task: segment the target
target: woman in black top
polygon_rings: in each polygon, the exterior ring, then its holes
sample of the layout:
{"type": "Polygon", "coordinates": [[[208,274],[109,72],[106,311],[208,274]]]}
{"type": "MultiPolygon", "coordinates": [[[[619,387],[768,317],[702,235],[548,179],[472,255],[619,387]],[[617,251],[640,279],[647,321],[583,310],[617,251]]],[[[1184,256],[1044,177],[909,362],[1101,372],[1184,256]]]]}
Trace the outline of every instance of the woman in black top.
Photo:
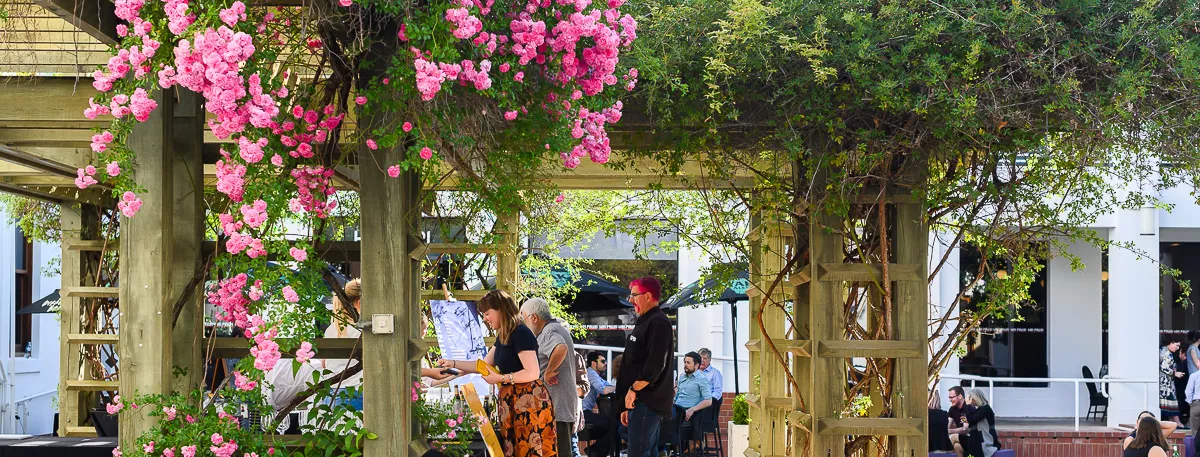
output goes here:
{"type": "MultiPolygon", "coordinates": [[[[485,357],[484,362],[500,371],[483,376],[484,380],[493,385],[499,384],[497,432],[505,457],[554,457],[558,455],[553,408],[549,394],[540,378],[537,356],[538,342],[532,331],[519,322],[518,309],[512,297],[504,291],[492,290],[479,301],[477,307],[483,319],[497,334],[496,342],[485,357]]],[[[474,361],[442,360],[437,361],[439,366],[458,369],[470,373],[477,372],[474,361]]]]}
{"type": "Polygon", "coordinates": [[[936,392],[930,395],[930,399],[928,403],[928,449],[930,452],[937,451],[949,451],[954,450],[948,433],[950,422],[948,413],[941,409],[940,395],[936,392]]]}
{"type": "Polygon", "coordinates": [[[967,395],[967,403],[977,408],[966,416],[966,422],[970,425],[968,455],[979,457],[992,457],[1001,447],[995,427],[996,422],[994,413],[981,389],[972,389],[967,395]]]}
{"type": "Polygon", "coordinates": [[[1135,438],[1127,438],[1123,452],[1123,457],[1166,457],[1170,455],[1167,451],[1170,446],[1163,434],[1159,422],[1152,416],[1144,416],[1138,421],[1135,438]]]}

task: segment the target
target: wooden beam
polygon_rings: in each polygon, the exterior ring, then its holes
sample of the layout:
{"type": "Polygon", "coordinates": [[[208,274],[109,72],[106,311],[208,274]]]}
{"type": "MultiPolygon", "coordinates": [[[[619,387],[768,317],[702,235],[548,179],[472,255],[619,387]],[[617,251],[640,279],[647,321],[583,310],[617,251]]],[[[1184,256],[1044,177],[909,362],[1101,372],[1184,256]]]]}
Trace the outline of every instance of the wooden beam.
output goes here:
{"type": "Polygon", "coordinates": [[[65,240],[62,242],[64,250],[75,251],[85,251],[98,252],[104,250],[114,250],[118,249],[118,241],[112,240],[65,240]]]}
{"type": "MultiPolygon", "coordinates": [[[[811,357],[810,349],[811,347],[811,340],[800,340],[780,339],[778,338],[773,340],[776,348],[782,352],[787,352],[802,357],[811,357]]],[[[761,339],[751,339],[744,345],[750,352],[769,351],[769,346],[761,339]]]]}
{"type": "Polygon", "coordinates": [[[97,345],[118,344],[119,338],[119,334],[89,334],[73,333],[67,335],[67,343],[75,345],[97,345]]]}
{"type": "Polygon", "coordinates": [[[925,431],[924,425],[925,421],[919,418],[877,418],[858,417],[854,418],[828,418],[818,420],[818,434],[826,436],[840,438],[847,435],[901,436],[917,436],[924,437],[925,431]]]}
{"type": "Polygon", "coordinates": [[[64,386],[69,390],[92,391],[117,391],[119,383],[116,381],[90,380],[67,380],[64,386]]]}
{"type": "MultiPolygon", "coordinates": [[[[842,283],[818,280],[809,283],[808,316],[810,320],[809,338],[819,341],[826,341],[844,338],[845,320],[842,283]]],[[[811,362],[812,397],[808,402],[808,413],[816,417],[833,417],[841,413],[844,407],[844,394],[847,384],[844,360],[820,357],[820,347],[811,362]]],[[[842,220],[815,209],[809,215],[809,261],[814,264],[842,262],[843,253],[843,238],[838,233],[827,231],[825,227],[840,227],[842,220]]],[[[811,437],[811,456],[843,456],[845,452],[845,437],[814,433],[811,437]]],[[[816,188],[824,188],[826,179],[819,175],[815,181],[816,188]]]]}
{"type": "Polygon", "coordinates": [[[116,30],[116,25],[120,22],[115,13],[115,6],[110,0],[33,0],[34,3],[52,12],[95,38],[101,42],[110,45],[116,45],[119,40],[116,30]]]}
{"type": "Polygon", "coordinates": [[[17,185],[12,185],[4,182],[0,182],[0,192],[8,193],[28,198],[60,204],[69,200],[58,196],[53,194],[17,185]]]}
{"type": "Polygon", "coordinates": [[[119,288],[113,287],[76,286],[64,289],[62,296],[70,298],[115,298],[119,297],[119,288]]]}
{"type": "MultiPolygon", "coordinates": [[[[358,339],[344,338],[317,338],[309,340],[318,354],[317,358],[346,359],[353,357],[355,353],[362,353],[362,345],[358,339]]],[[[246,339],[238,337],[208,337],[203,340],[202,345],[203,349],[212,348],[212,358],[241,358],[249,356],[250,342],[246,339]]],[[[291,354],[283,353],[284,358],[292,358],[291,354]]]]}
{"type": "MultiPolygon", "coordinates": [[[[821,263],[818,268],[817,281],[824,281],[879,282],[882,278],[882,266],[878,264],[846,263],[821,263]]],[[[912,264],[889,264],[889,276],[892,281],[926,281],[927,279],[918,273],[922,269],[920,265],[912,264]]]]}
{"type": "Polygon", "coordinates": [[[0,144],[0,160],[18,164],[37,170],[56,175],[71,178],[77,177],[77,168],[34,154],[12,147],[0,144]]]}
{"type": "MultiPolygon", "coordinates": [[[[144,204],[134,218],[122,217],[120,221],[122,239],[138,241],[122,243],[119,252],[121,323],[119,357],[122,362],[120,368],[120,393],[149,395],[170,393],[173,344],[171,333],[172,308],[170,290],[171,256],[174,225],[173,221],[174,157],[170,150],[173,143],[173,113],[174,97],[165,96],[159,91],[153,96],[160,106],[145,121],[135,126],[128,142],[130,148],[138,158],[133,173],[139,186],[145,190],[139,194],[144,204]]],[[[119,440],[121,448],[134,449],[137,440],[157,423],[157,418],[149,416],[144,410],[121,413],[119,420],[119,440]]]]}
{"type": "Polygon", "coordinates": [[[817,356],[823,358],[849,358],[858,357],[891,359],[920,358],[924,356],[922,349],[924,343],[912,341],[877,340],[826,340],[818,342],[817,356]]]}

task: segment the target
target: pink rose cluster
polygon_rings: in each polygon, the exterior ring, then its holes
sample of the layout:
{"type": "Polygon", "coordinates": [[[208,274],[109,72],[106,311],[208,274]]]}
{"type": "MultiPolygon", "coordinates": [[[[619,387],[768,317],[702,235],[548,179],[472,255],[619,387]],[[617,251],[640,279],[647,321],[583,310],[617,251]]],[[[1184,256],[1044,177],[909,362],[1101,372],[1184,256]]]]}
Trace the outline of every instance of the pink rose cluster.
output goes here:
{"type": "Polygon", "coordinates": [[[321,219],[328,216],[330,211],[337,207],[337,201],[331,197],[336,191],[332,181],[334,170],[320,166],[301,166],[291,171],[291,175],[295,180],[298,190],[298,196],[290,201],[290,210],[295,213],[303,211],[311,212],[321,219]]]}
{"type": "Polygon", "coordinates": [[[303,363],[309,361],[315,354],[311,343],[306,341],[301,343],[300,347],[297,351],[295,355],[297,361],[303,363]]]}
{"type": "Polygon", "coordinates": [[[217,314],[216,318],[221,321],[233,322],[236,326],[247,329],[250,325],[247,306],[252,302],[243,292],[247,286],[248,277],[244,272],[232,277],[220,280],[216,289],[207,294],[208,301],[221,308],[222,312],[217,314]]]}
{"type": "Polygon", "coordinates": [[[175,83],[204,95],[206,111],[215,114],[217,119],[208,121],[217,138],[226,138],[245,129],[247,122],[258,128],[266,128],[279,110],[270,94],[263,91],[257,74],[250,76],[248,83],[239,72],[255,51],[252,37],[244,32],[236,32],[223,26],[218,29],[209,29],[197,35],[193,44],[186,39],[180,41],[175,49],[174,76],[165,79],[167,83],[175,83]],[[245,104],[240,101],[250,95],[245,104]]]}
{"type": "MultiPolygon", "coordinates": [[[[97,180],[93,177],[97,171],[94,166],[90,165],[77,170],[77,177],[74,182],[78,188],[85,189],[88,187],[97,183],[97,180]]],[[[95,135],[92,140],[95,141],[95,135]]]]}
{"type": "Polygon", "coordinates": [[[257,386],[257,382],[252,380],[240,372],[235,372],[235,386],[238,390],[245,391],[249,391],[253,390],[257,386]]]}
{"type": "Polygon", "coordinates": [[[130,190],[123,193],[121,200],[117,203],[117,207],[126,218],[133,218],[143,205],[143,201],[132,192],[130,190]]]}
{"type": "Polygon", "coordinates": [[[210,446],[210,451],[217,457],[232,457],[239,447],[233,440],[225,442],[222,436],[218,433],[214,433],[211,438],[212,446],[210,446]]]}
{"type": "Polygon", "coordinates": [[[252,326],[246,330],[247,337],[251,337],[256,345],[250,349],[251,355],[255,358],[254,365],[255,368],[263,371],[267,371],[271,370],[282,356],[279,345],[274,340],[277,336],[278,332],[276,328],[265,329],[266,324],[258,315],[252,315],[249,319],[252,326]]]}
{"type": "Polygon", "coordinates": [[[120,395],[115,395],[110,403],[106,404],[106,412],[111,415],[119,413],[124,407],[120,395]]]}
{"type": "Polygon", "coordinates": [[[581,140],[580,144],[576,145],[570,153],[561,153],[565,167],[574,168],[579,165],[581,157],[587,156],[596,163],[607,163],[611,151],[610,142],[604,124],[617,122],[621,119],[623,103],[618,100],[614,105],[599,112],[592,112],[584,108],[580,108],[572,132],[573,137],[581,140]]]}
{"type": "MultiPolygon", "coordinates": [[[[567,13],[552,6],[552,0],[528,0],[524,7],[509,14],[502,21],[508,29],[494,33],[487,31],[480,16],[488,16],[492,3],[482,4],[482,0],[456,0],[446,9],[444,17],[450,24],[456,38],[469,41],[481,50],[483,58],[452,63],[431,61],[419,49],[413,48],[416,87],[423,100],[433,100],[446,81],[455,81],[484,92],[492,87],[491,58],[516,59],[499,64],[500,73],[513,72],[512,79],[519,83],[524,82],[525,72],[511,66],[539,65],[532,74],[545,75],[574,100],[597,95],[608,86],[623,85],[626,90],[633,90],[638,74],[634,68],[620,78],[616,73],[621,48],[629,48],[636,37],[637,21],[630,15],[619,12],[625,0],[610,0],[593,4],[593,0],[553,0],[557,5],[574,7],[574,12],[567,13]]],[[[574,168],[584,155],[599,163],[606,163],[611,152],[605,126],[620,118],[620,105],[615,105],[594,114],[578,104],[572,114],[572,103],[564,100],[561,107],[568,113],[560,112],[556,104],[542,106],[552,115],[565,115],[577,118],[572,133],[581,142],[570,151],[561,154],[565,166],[574,168]]],[[[506,110],[503,115],[506,120],[515,120],[519,115],[518,110],[506,110]]]]}

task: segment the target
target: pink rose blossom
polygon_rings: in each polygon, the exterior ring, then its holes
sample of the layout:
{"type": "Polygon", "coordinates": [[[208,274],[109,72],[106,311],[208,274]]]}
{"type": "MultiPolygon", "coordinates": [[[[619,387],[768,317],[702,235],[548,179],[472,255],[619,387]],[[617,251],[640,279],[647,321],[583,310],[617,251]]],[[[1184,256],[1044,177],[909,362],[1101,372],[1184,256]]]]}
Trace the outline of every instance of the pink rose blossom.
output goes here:
{"type": "Polygon", "coordinates": [[[282,290],[283,296],[286,301],[293,303],[299,302],[299,297],[298,295],[291,286],[284,286],[282,290]]]}
{"type": "Polygon", "coordinates": [[[144,202],[132,192],[126,191],[122,196],[121,201],[117,203],[117,207],[125,217],[130,218],[134,217],[141,207],[144,202]]]}
{"type": "Polygon", "coordinates": [[[120,168],[118,162],[111,162],[106,165],[106,171],[109,176],[114,177],[118,176],[120,173],[120,168]]]}
{"type": "Polygon", "coordinates": [[[312,344],[309,342],[302,342],[299,348],[296,353],[296,360],[302,363],[306,362],[312,358],[316,354],[312,349],[312,344]]]}
{"type": "Polygon", "coordinates": [[[289,253],[296,261],[301,262],[305,261],[307,258],[307,251],[303,249],[293,247],[289,249],[289,253]]]}
{"type": "Polygon", "coordinates": [[[364,96],[357,96],[355,99],[356,104],[359,105],[365,105],[367,102],[367,98],[364,96]]]}
{"type": "Polygon", "coordinates": [[[401,171],[399,166],[397,165],[392,165],[387,169],[387,173],[390,177],[394,178],[398,178],[400,174],[401,171]]]}
{"type": "Polygon", "coordinates": [[[412,123],[407,121],[402,124],[402,130],[407,133],[411,131],[413,127],[412,123]]]}
{"type": "Polygon", "coordinates": [[[190,446],[185,446],[181,448],[182,457],[194,457],[196,453],[196,446],[192,445],[190,446]]]}
{"type": "Polygon", "coordinates": [[[369,139],[367,140],[366,141],[366,145],[369,149],[374,150],[378,149],[378,146],[374,139],[369,139]]]}
{"type": "Polygon", "coordinates": [[[425,160],[429,160],[432,156],[433,152],[429,147],[425,147],[420,150],[420,157],[425,160]]]}
{"type": "Polygon", "coordinates": [[[153,454],[155,449],[155,443],[154,441],[150,441],[149,443],[143,445],[143,449],[145,453],[149,454],[153,454]]]}

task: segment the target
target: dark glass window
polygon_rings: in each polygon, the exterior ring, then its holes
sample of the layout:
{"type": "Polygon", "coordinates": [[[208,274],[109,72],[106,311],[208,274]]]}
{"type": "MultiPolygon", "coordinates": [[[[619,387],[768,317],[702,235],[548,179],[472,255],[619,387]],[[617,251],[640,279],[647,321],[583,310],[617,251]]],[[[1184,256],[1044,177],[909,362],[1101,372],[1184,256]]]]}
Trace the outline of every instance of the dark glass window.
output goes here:
{"type": "MultiPolygon", "coordinates": [[[[1029,299],[1025,302],[1011,305],[1003,312],[985,319],[966,338],[966,353],[960,360],[960,373],[988,377],[1048,377],[1047,294],[1047,265],[1043,259],[1042,267],[1029,287],[1029,299]]],[[[981,303],[986,300],[986,281],[1003,279],[1007,274],[1003,271],[998,271],[991,277],[985,276],[979,283],[965,294],[962,308],[965,313],[977,312],[981,303]]],[[[982,259],[979,251],[974,246],[964,245],[961,250],[961,283],[964,287],[974,280],[982,259]]],[[[1048,383],[996,383],[1001,387],[1045,387],[1048,383]]],[[[993,264],[1003,265],[1003,260],[993,259],[993,264]]]]}

